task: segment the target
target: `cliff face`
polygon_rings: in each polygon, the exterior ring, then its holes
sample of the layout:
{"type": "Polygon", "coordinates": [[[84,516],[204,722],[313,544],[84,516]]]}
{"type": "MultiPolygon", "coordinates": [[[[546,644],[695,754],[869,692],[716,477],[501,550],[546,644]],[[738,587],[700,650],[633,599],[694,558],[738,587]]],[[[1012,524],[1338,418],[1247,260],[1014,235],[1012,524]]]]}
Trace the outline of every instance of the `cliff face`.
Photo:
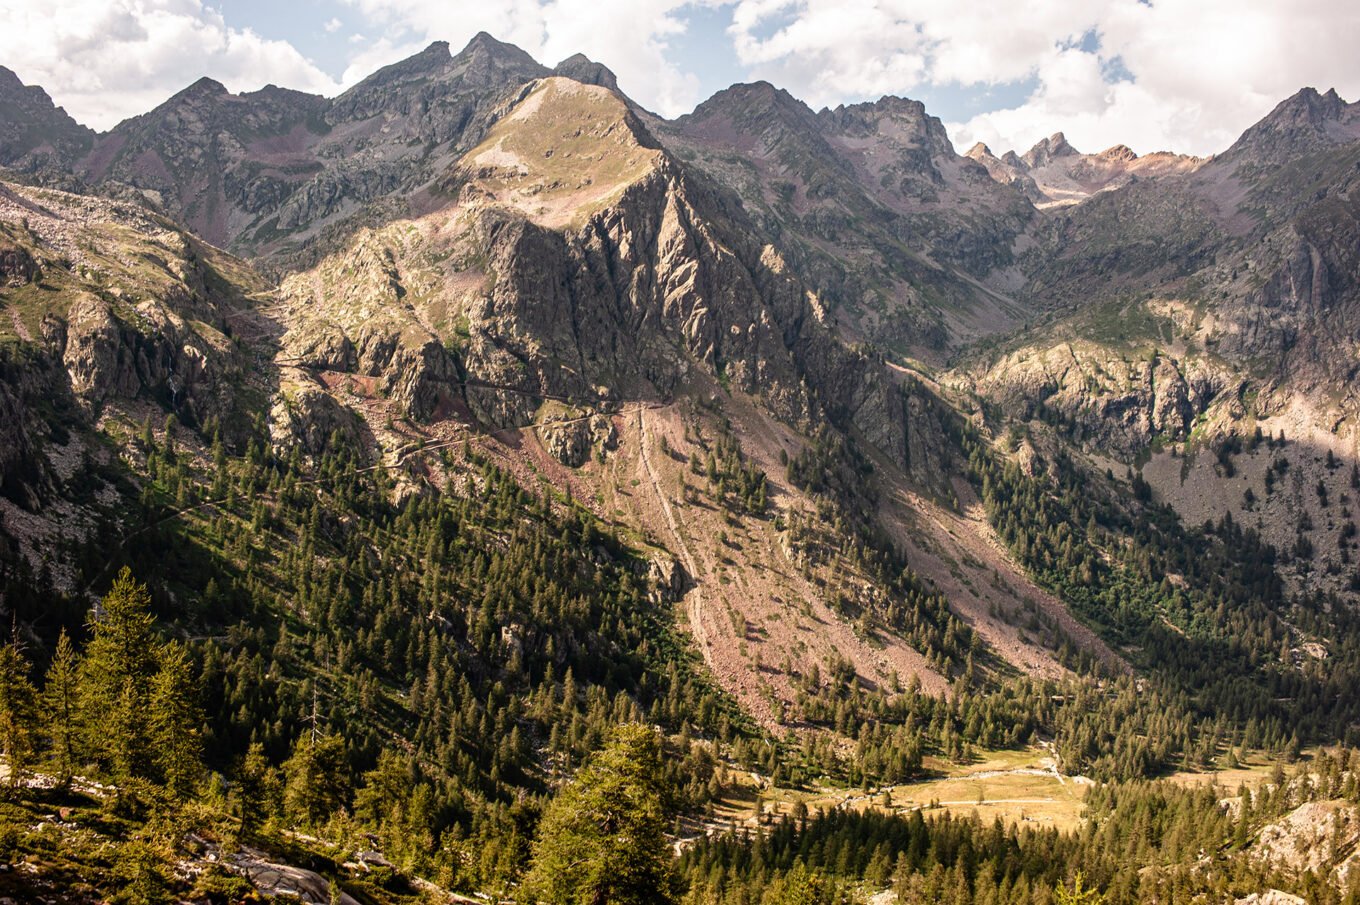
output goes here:
{"type": "Polygon", "coordinates": [[[211,418],[230,423],[242,415],[237,391],[244,382],[249,360],[233,339],[240,330],[260,331],[250,294],[265,291],[266,285],[252,270],[137,206],[52,191],[0,184],[0,247],[9,272],[5,319],[0,330],[61,368],[60,387],[93,417],[98,417],[107,403],[140,399],[161,405],[189,425],[199,426],[211,418]]]}
{"type": "Polygon", "coordinates": [[[939,120],[928,115],[920,103],[896,97],[815,113],[789,95],[764,83],[732,86],[673,123],[650,123],[666,147],[736,193],[761,226],[780,239],[781,250],[810,285],[844,338],[870,341],[898,353],[938,361],[975,337],[1012,328],[1026,315],[1022,306],[1009,296],[1014,244],[1035,210],[1017,189],[994,182],[980,165],[955,153],[939,120]]]}
{"type": "Polygon", "coordinates": [[[345,249],[283,283],[289,327],[281,360],[302,370],[370,377],[413,418],[427,420],[456,402],[492,424],[518,427],[532,422],[546,399],[566,400],[587,412],[609,410],[625,399],[673,400],[699,371],[741,393],[759,397],[775,416],[805,431],[826,419],[861,432],[905,468],[908,458],[909,396],[877,361],[846,349],[821,322],[810,293],[728,193],[688,171],[664,151],[619,98],[604,89],[552,78],[525,90],[485,139],[443,177],[448,203],[423,217],[364,232],[345,249]]]}

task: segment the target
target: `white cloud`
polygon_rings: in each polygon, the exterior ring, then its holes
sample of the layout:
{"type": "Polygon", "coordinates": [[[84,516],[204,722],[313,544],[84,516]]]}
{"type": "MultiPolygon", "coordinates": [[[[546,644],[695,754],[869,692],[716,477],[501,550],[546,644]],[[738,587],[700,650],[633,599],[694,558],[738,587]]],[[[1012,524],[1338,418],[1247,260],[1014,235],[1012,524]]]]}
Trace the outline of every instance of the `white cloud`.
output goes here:
{"type": "Polygon", "coordinates": [[[220,13],[196,0],[62,0],[58,3],[36,3],[29,0],[0,0],[0,21],[4,22],[4,63],[29,84],[40,84],[76,119],[95,128],[107,129],[126,117],[145,112],[205,74],[217,79],[234,91],[253,90],[270,83],[321,93],[334,93],[339,86],[287,42],[266,39],[251,30],[228,27],[220,13]]]}
{"type": "MultiPolygon", "coordinates": [[[[616,70],[624,90],[664,116],[685,113],[701,98],[697,68],[730,55],[749,78],[766,78],[818,107],[894,94],[1009,98],[998,108],[949,125],[957,147],[985,139],[995,150],[1022,149],[1057,129],[1084,151],[1123,142],[1142,152],[1162,148],[1202,154],[1222,150],[1245,128],[1302,86],[1336,87],[1348,99],[1360,98],[1360,68],[1352,64],[1360,33],[1360,5],[1350,0],[1031,0],[1021,9],[1001,10],[990,0],[343,0],[364,32],[348,36],[344,74],[335,81],[288,43],[228,25],[207,0],[0,0],[7,64],[29,83],[41,84],[78,119],[101,128],[151,107],[204,74],[238,91],[270,83],[331,94],[439,39],[458,47],[480,29],[521,47],[547,65],[580,51],[616,70]],[[725,35],[688,36],[684,47],[697,57],[677,60],[674,46],[698,6],[729,10],[733,22],[725,35]],[[1032,84],[1027,98],[1015,93],[1032,84]]],[[[344,28],[338,16],[320,26],[328,31],[344,28]]]]}
{"type": "Polygon", "coordinates": [[[339,30],[344,25],[339,18],[331,17],[323,26],[323,30],[327,33],[333,33],[339,30]]]}
{"type": "Polygon", "coordinates": [[[445,0],[345,0],[371,22],[387,26],[387,36],[351,63],[341,81],[349,85],[371,72],[374,66],[393,62],[434,40],[448,40],[456,49],[480,30],[520,47],[548,66],[579,52],[607,65],[617,73],[622,88],[646,106],[671,116],[690,111],[699,99],[699,78],[675,65],[667,56],[667,41],[684,31],[683,9],[696,5],[692,0],[507,0],[474,4],[450,3],[445,0]]]}
{"type": "Polygon", "coordinates": [[[1354,65],[1354,49],[1360,37],[1360,5],[1350,0],[1152,0],[1032,0],[1022,8],[1000,13],[993,2],[945,0],[737,0],[731,33],[739,59],[757,76],[775,80],[815,105],[924,91],[931,86],[987,87],[1033,79],[1038,86],[1028,98],[1011,108],[982,114],[949,129],[959,148],[984,139],[998,151],[1011,147],[1021,150],[1052,131],[1063,130],[1078,149],[1099,150],[1122,141],[1140,151],[1167,149],[1203,154],[1223,150],[1244,129],[1302,86],[1333,87],[1352,100],[1360,93],[1360,68],[1354,65]]]}

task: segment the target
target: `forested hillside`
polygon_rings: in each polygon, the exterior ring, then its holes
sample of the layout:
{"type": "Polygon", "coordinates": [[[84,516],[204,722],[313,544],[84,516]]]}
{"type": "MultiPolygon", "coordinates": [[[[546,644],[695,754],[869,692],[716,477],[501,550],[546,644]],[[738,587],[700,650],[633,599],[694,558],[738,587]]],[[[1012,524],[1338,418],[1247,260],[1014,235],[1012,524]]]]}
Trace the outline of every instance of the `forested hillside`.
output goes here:
{"type": "Polygon", "coordinates": [[[96,135],[1,69],[0,76],[0,593],[0,897],[57,902],[511,902],[778,905],[837,903],[1355,902],[1360,894],[1360,655],[1353,509],[1360,482],[1347,344],[1359,279],[1350,250],[1357,110],[1332,94],[1300,93],[1218,159],[1077,154],[1055,138],[1026,156],[957,155],[941,123],[904,98],[816,112],[767,84],[732,87],[675,122],[659,119],[620,93],[612,72],[579,56],[551,70],[483,34],[458,55],[439,43],[330,99],[274,88],[237,96],[203,79],[143,116],[96,135]]]}

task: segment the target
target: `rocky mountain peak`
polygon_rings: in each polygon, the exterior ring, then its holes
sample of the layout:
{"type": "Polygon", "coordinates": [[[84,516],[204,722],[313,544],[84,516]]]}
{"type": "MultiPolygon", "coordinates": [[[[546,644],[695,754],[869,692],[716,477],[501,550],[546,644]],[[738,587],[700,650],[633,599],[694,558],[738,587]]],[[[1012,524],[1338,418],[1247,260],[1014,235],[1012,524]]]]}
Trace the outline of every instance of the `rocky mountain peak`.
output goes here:
{"type": "Polygon", "coordinates": [[[364,79],[336,98],[336,105],[344,106],[356,100],[409,81],[422,80],[449,67],[452,59],[448,42],[436,41],[415,55],[381,68],[364,79]]]}
{"type": "Polygon", "coordinates": [[[1322,94],[1312,87],[1305,87],[1276,106],[1268,115],[1245,131],[1223,157],[1267,165],[1277,164],[1298,154],[1339,143],[1360,140],[1360,104],[1348,104],[1333,88],[1322,94]]]}
{"type": "Polygon", "coordinates": [[[1302,119],[1315,124],[1339,118],[1348,105],[1338,94],[1334,88],[1330,88],[1324,95],[1311,86],[1302,89],[1294,95],[1280,103],[1271,114],[1262,122],[1302,119]]]}
{"type": "Polygon", "coordinates": [[[584,84],[595,85],[617,92],[618,84],[616,74],[606,66],[590,59],[583,54],[577,53],[561,61],[554,69],[554,73],[584,84]]]}
{"type": "Polygon", "coordinates": [[[1118,144],[1100,152],[1097,156],[1103,159],[1113,161],[1131,162],[1138,159],[1138,155],[1126,145],[1118,144]]]}
{"type": "Polygon", "coordinates": [[[995,156],[987,144],[981,142],[977,142],[965,152],[964,156],[979,161],[986,159],[995,159],[995,156]]]}
{"type": "Polygon", "coordinates": [[[928,150],[933,155],[954,155],[954,150],[942,123],[938,118],[928,114],[923,103],[912,99],[888,95],[875,102],[843,106],[819,112],[818,117],[829,130],[843,134],[865,136],[877,133],[891,136],[895,142],[915,145],[928,150]]]}
{"type": "Polygon", "coordinates": [[[1072,156],[1080,153],[1069,144],[1063,132],[1059,131],[1047,138],[1042,139],[1021,157],[1025,164],[1031,169],[1044,166],[1061,157],[1072,156]]]}
{"type": "Polygon", "coordinates": [[[533,83],[492,127],[485,139],[460,162],[448,186],[462,185],[465,200],[489,202],[519,210],[530,219],[551,229],[580,225],[586,218],[657,166],[665,155],[621,97],[604,87],[584,84],[556,75],[533,83]]]}
{"type": "Polygon", "coordinates": [[[453,59],[454,65],[469,64],[487,66],[502,69],[518,69],[523,68],[540,70],[544,68],[526,52],[514,45],[501,42],[483,30],[473,37],[464,48],[453,59]]]}
{"type": "Polygon", "coordinates": [[[93,141],[95,133],[70,117],[63,108],[57,106],[40,86],[26,86],[12,70],[0,66],[0,164],[23,170],[39,169],[50,163],[66,166],[93,141]]]}
{"type": "Polygon", "coordinates": [[[13,71],[4,66],[0,65],[0,91],[12,91],[24,89],[23,83],[13,71]]]}
{"type": "Polygon", "coordinates": [[[153,112],[188,106],[210,105],[223,99],[232,97],[231,92],[221,82],[205,76],[200,78],[168,99],[153,112]]]}
{"type": "Polygon", "coordinates": [[[750,83],[738,83],[716,93],[697,107],[693,113],[681,118],[681,122],[697,122],[724,115],[732,118],[735,123],[754,118],[764,118],[772,115],[782,119],[809,123],[814,115],[812,110],[792,95],[766,81],[757,81],[750,83]]]}

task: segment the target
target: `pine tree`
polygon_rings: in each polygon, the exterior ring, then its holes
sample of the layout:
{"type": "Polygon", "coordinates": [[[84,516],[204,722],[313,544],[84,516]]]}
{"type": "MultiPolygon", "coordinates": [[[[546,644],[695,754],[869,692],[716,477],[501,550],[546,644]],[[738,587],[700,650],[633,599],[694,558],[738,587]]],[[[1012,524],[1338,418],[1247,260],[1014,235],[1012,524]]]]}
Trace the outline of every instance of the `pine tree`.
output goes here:
{"type": "Polygon", "coordinates": [[[1058,905],[1103,905],[1105,900],[1103,895],[1097,890],[1084,887],[1084,876],[1078,871],[1070,890],[1063,886],[1059,886],[1055,891],[1054,902],[1058,905]]]}
{"type": "Polygon", "coordinates": [[[632,723],[616,730],[609,744],[582,768],[576,778],[555,797],[542,818],[533,851],[532,867],[523,887],[525,901],[562,905],[637,905],[676,902],[678,880],[665,837],[667,818],[659,741],[655,730],[632,723]]]}
{"type": "Polygon", "coordinates": [[[59,783],[64,786],[70,783],[75,771],[79,748],[78,721],[78,675],[79,665],[76,650],[64,628],[59,637],[54,656],[45,678],[42,701],[44,722],[54,770],[59,783]]]}

